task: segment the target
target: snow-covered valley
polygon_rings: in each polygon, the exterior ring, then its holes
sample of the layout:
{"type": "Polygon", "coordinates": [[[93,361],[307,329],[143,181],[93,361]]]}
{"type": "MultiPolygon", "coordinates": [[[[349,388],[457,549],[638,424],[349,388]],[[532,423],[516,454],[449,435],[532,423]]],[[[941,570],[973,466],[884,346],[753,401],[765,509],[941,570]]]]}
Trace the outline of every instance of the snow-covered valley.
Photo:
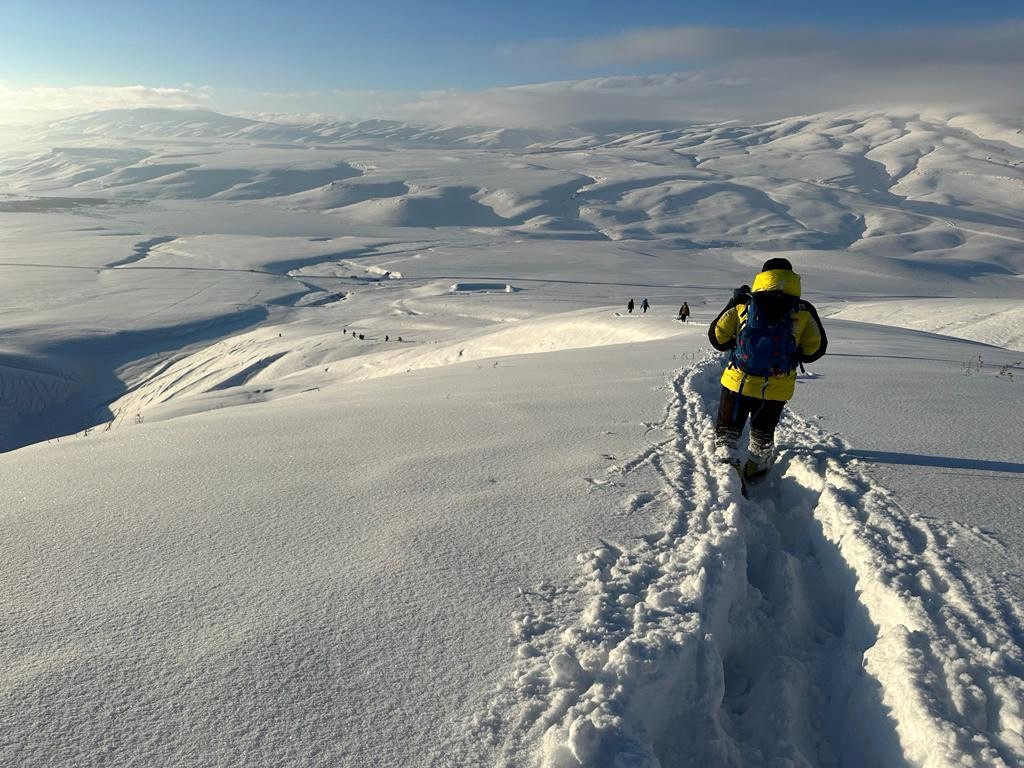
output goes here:
{"type": "Polygon", "coordinates": [[[82,115],[9,140],[0,153],[0,445],[8,551],[0,570],[8,616],[1,626],[3,765],[604,766],[1012,766],[1024,763],[1024,407],[1024,127],[1011,121],[966,114],[827,113],[750,126],[731,123],[639,132],[509,131],[385,123],[279,125],[197,111],[136,110],[82,115]],[[771,256],[790,258],[830,335],[829,354],[802,374],[779,435],[784,450],[767,480],[744,499],[735,476],[712,459],[711,434],[723,359],[707,345],[708,321],[771,256]],[[649,299],[651,311],[626,313],[628,299],[649,299]],[[686,325],[675,318],[684,299],[694,311],[686,325]]]}

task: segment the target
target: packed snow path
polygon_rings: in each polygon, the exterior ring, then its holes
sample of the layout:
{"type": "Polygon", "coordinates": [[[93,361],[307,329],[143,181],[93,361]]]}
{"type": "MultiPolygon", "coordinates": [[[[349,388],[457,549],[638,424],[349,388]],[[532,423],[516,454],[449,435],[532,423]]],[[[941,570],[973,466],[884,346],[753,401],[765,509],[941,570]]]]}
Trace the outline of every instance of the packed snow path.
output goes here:
{"type": "Polygon", "coordinates": [[[836,438],[789,414],[780,427],[781,456],[768,479],[743,500],[734,471],[715,462],[710,453],[719,364],[708,361],[677,375],[662,424],[651,424],[651,447],[608,471],[621,476],[652,466],[663,481],[658,493],[631,498],[630,505],[660,504],[665,514],[666,528],[630,544],[607,543],[580,557],[581,575],[572,589],[545,585],[524,594],[525,608],[515,623],[516,661],[512,672],[476,723],[476,735],[496,746],[502,765],[519,765],[524,751],[532,748],[536,762],[550,768],[578,766],[945,766],[949,765],[1012,766],[1023,762],[1024,642],[1022,610],[995,586],[963,571],[946,548],[953,526],[939,520],[907,517],[886,490],[874,484],[836,438]]]}

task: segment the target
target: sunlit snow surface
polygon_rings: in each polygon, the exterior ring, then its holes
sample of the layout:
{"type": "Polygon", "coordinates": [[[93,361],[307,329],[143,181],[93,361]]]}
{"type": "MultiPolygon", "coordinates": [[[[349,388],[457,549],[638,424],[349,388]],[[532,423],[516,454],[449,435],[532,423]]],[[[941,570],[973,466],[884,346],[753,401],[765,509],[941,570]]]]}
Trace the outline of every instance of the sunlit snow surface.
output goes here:
{"type": "Polygon", "coordinates": [[[1012,766],[1024,763],[1024,534],[1021,530],[1024,414],[1024,135],[1020,124],[975,115],[834,113],[748,127],[735,124],[601,135],[366,123],[281,126],[206,113],[142,110],[82,116],[8,139],[0,152],[0,436],[6,554],[0,566],[6,617],[0,625],[2,765],[580,766],[1012,766]],[[707,348],[707,322],[768,257],[790,258],[829,329],[830,353],[803,376],[779,434],[780,461],[748,498],[708,451],[722,360],[707,348]],[[625,312],[628,298],[651,301],[650,312],[625,312]],[[695,313],[685,327],[674,318],[684,299],[695,313]]]}

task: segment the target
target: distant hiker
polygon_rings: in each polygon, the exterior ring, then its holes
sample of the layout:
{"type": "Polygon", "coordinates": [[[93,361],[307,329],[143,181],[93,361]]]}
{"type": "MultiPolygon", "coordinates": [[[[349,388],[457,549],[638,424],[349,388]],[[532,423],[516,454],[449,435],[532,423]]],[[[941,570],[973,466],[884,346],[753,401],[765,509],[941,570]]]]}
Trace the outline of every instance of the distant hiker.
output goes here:
{"type": "Polygon", "coordinates": [[[387,334],[385,337],[385,342],[389,342],[389,337],[387,334]]]}
{"type": "Polygon", "coordinates": [[[687,319],[690,314],[690,310],[687,302],[684,301],[683,305],[681,306],[678,314],[678,318],[681,322],[685,323],[687,319]]]}
{"type": "Polygon", "coordinates": [[[628,313],[632,313],[634,309],[634,301],[631,297],[627,304],[627,309],[628,313]]]}
{"type": "Polygon", "coordinates": [[[645,313],[646,313],[650,305],[647,299],[645,297],[642,301],[641,307],[644,314],[645,313]]]}
{"type": "Polygon", "coordinates": [[[815,308],[800,297],[800,278],[786,258],[775,258],[767,260],[753,282],[753,289],[743,285],[709,327],[709,341],[718,351],[732,351],[723,374],[715,437],[716,459],[740,468],[738,443],[748,415],[751,419],[747,461],[741,471],[743,478],[753,479],[763,475],[775,460],[774,434],[786,402],[794,395],[797,367],[804,362],[813,362],[826,353],[827,338],[815,308]]]}

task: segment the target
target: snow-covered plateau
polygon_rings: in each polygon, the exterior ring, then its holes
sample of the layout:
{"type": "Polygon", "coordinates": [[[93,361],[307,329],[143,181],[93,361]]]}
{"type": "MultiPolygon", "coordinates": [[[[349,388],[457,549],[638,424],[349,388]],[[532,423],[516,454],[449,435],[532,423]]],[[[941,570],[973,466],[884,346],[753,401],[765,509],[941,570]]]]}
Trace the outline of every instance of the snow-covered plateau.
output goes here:
{"type": "Polygon", "coordinates": [[[915,111],[828,113],[747,126],[735,123],[607,133],[424,127],[383,121],[281,125],[199,111],[139,110],[88,114],[0,137],[0,477],[4,554],[0,561],[0,765],[27,768],[66,766],[512,766],[640,768],[695,766],[1021,766],[1024,755],[1024,122],[979,115],[915,111]],[[780,459],[745,498],[733,471],[711,457],[722,357],[707,344],[708,325],[736,288],[778,255],[791,260],[829,335],[829,354],[803,372],[779,430],[780,459]],[[675,318],[684,300],[694,313],[684,325],[675,318]]]}

